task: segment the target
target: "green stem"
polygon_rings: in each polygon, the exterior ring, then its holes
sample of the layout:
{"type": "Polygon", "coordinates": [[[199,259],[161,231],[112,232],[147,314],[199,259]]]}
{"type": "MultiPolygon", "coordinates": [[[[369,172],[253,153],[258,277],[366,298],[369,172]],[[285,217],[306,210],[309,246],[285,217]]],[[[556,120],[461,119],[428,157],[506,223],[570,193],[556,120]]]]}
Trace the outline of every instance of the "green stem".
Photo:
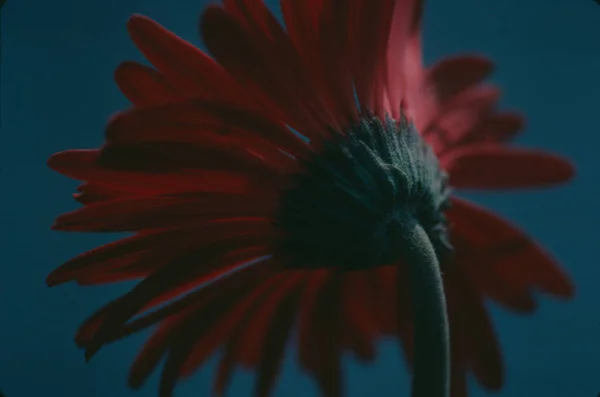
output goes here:
{"type": "Polygon", "coordinates": [[[414,374],[412,384],[412,397],[448,397],[450,392],[449,382],[450,372],[450,366],[449,329],[445,297],[439,262],[433,246],[424,229],[416,221],[412,221],[403,230],[404,257],[409,267],[412,302],[413,308],[415,357],[414,366],[414,374]]]}

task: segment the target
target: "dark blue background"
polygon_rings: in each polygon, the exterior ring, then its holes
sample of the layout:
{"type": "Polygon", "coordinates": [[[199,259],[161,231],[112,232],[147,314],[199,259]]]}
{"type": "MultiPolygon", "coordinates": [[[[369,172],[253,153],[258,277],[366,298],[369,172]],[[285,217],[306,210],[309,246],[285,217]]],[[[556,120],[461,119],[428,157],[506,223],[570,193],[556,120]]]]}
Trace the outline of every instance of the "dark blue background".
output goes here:
{"type": "MultiPolygon", "coordinates": [[[[135,11],[152,17],[187,39],[197,43],[197,18],[205,0],[123,0],[87,1],[8,0],[3,12],[2,121],[0,148],[0,254],[0,385],[9,397],[49,395],[67,397],[156,396],[156,377],[137,395],[126,388],[125,379],[129,364],[143,339],[139,336],[105,349],[87,366],[71,339],[76,327],[94,308],[128,288],[128,284],[84,289],[71,284],[51,290],[43,283],[47,273],[66,259],[109,240],[111,236],[60,234],[48,230],[56,214],[76,208],[69,196],[77,184],[46,169],[46,158],[56,151],[77,147],[90,148],[101,144],[106,117],[127,105],[112,80],[113,68],[124,59],[141,59],[126,35],[125,21],[135,11]]],[[[534,396],[557,397],[595,396],[600,390],[600,274],[598,259],[600,129],[600,7],[591,0],[433,0],[428,3],[425,34],[427,61],[462,51],[484,52],[499,64],[493,79],[504,88],[504,105],[527,113],[530,122],[520,144],[547,148],[573,158],[578,168],[578,177],[571,185],[547,191],[477,195],[473,197],[521,225],[554,253],[571,272],[578,288],[576,300],[566,303],[544,298],[540,309],[534,318],[518,317],[490,305],[506,357],[508,382],[500,396],[523,397],[534,396]]],[[[347,359],[349,397],[408,395],[408,380],[395,343],[383,342],[377,364],[363,368],[347,359]]],[[[299,369],[291,351],[276,395],[289,397],[318,395],[315,386],[299,369]]],[[[207,395],[214,362],[177,390],[179,397],[207,395]]],[[[249,394],[250,374],[238,375],[230,396],[245,396],[249,394]]],[[[473,396],[483,396],[481,389],[473,387],[473,396]]]]}

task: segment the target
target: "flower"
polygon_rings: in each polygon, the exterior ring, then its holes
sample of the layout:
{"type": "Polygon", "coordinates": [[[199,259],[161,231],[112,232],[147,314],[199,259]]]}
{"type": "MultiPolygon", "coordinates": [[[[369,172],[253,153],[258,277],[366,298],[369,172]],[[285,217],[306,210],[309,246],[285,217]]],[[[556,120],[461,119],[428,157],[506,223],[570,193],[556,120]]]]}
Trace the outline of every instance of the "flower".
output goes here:
{"type": "Polygon", "coordinates": [[[75,339],[89,358],[106,344],[158,324],[132,366],[128,384],[137,389],[166,355],[160,386],[160,397],[170,396],[178,380],[191,375],[216,349],[223,349],[215,381],[215,391],[222,395],[237,364],[257,369],[256,396],[266,396],[272,390],[291,331],[297,326],[299,358],[303,368],[313,375],[326,397],[341,396],[340,354],[348,350],[365,362],[374,359],[376,338],[392,334],[403,343],[409,364],[413,362],[413,332],[408,279],[395,239],[404,211],[410,212],[424,228],[442,264],[452,339],[452,396],[465,396],[465,374],[471,370],[486,389],[498,389],[502,383],[502,362],[499,346],[483,303],[489,297],[512,310],[530,313],[536,307],[530,291],[535,288],[559,297],[570,297],[574,291],[567,276],[543,250],[517,228],[475,204],[450,194],[449,188],[506,189],[554,185],[572,178],[571,163],[551,154],[507,145],[524,124],[520,115],[496,110],[499,88],[481,83],[493,68],[489,60],[476,56],[457,56],[424,68],[421,59],[420,26],[421,3],[416,0],[281,0],[285,30],[260,0],[224,0],[224,4],[207,7],[199,26],[210,56],[144,16],[133,16],[127,24],[133,41],[155,68],[128,61],[119,66],[114,78],[134,106],[111,119],[102,148],[91,150],[69,150],[50,157],[50,168],[84,182],[75,198],[85,206],[58,218],[53,229],[82,232],[130,232],[134,235],[77,256],[50,274],[47,281],[51,286],[70,281],[91,285],[141,278],[132,290],[99,310],[83,324],[75,339]]]}

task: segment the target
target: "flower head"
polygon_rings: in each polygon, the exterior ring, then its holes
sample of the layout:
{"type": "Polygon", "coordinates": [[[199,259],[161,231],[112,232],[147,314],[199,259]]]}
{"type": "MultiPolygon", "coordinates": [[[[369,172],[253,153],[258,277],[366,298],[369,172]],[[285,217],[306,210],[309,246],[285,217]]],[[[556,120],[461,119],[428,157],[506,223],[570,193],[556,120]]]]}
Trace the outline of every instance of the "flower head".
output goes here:
{"type": "Polygon", "coordinates": [[[48,276],[50,286],[74,280],[84,285],[141,279],[131,291],[100,309],[83,324],[76,338],[88,358],[106,344],[158,323],[158,327],[132,365],[129,384],[138,388],[166,355],[159,395],[169,397],[177,381],[193,373],[215,350],[223,348],[214,388],[222,394],[237,364],[257,370],[256,396],[268,396],[278,375],[281,358],[293,328],[297,326],[299,356],[303,368],[312,373],[327,397],[341,396],[340,354],[349,350],[365,362],[373,359],[378,336],[397,335],[412,363],[412,328],[406,272],[396,234],[408,217],[419,222],[431,240],[443,267],[452,335],[452,396],[465,395],[465,373],[472,370],[483,385],[494,390],[503,383],[500,350],[482,300],[489,297],[513,310],[528,312],[536,307],[530,292],[534,287],[563,298],[573,294],[569,280],[547,254],[510,224],[472,203],[450,195],[450,188],[516,188],[552,185],[568,180],[574,172],[567,161],[544,152],[507,146],[522,125],[521,116],[497,111],[498,88],[480,84],[491,70],[491,62],[477,56],[448,58],[427,69],[421,64],[420,25],[421,4],[416,0],[281,0],[285,30],[260,0],[225,0],[223,5],[210,6],[201,17],[200,29],[210,56],[143,16],[133,16],[128,25],[132,39],[155,68],[125,61],[114,74],[118,85],[134,106],[110,120],[104,146],[94,150],[71,150],[54,155],[48,162],[53,169],[84,182],[75,198],[85,207],[57,218],[55,230],[95,232],[134,232],[131,236],[73,258],[48,276]]]}

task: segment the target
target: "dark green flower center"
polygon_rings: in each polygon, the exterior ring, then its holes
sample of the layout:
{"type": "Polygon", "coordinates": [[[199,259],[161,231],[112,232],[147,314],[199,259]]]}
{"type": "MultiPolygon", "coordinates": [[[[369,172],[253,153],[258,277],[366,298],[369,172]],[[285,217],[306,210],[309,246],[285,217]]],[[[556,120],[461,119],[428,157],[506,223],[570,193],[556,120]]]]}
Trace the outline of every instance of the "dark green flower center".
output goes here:
{"type": "Polygon", "coordinates": [[[388,118],[384,121],[368,115],[342,135],[328,142],[320,152],[303,161],[304,172],[295,176],[293,188],[283,192],[276,224],[280,237],[277,247],[293,267],[302,268],[330,267],[348,270],[369,268],[397,263],[403,253],[399,237],[407,222],[416,221],[425,229],[433,244],[439,257],[451,250],[447,237],[447,221],[443,212],[449,207],[449,190],[447,186],[447,174],[442,170],[434,153],[413,126],[405,120],[398,122],[388,118]]]}

